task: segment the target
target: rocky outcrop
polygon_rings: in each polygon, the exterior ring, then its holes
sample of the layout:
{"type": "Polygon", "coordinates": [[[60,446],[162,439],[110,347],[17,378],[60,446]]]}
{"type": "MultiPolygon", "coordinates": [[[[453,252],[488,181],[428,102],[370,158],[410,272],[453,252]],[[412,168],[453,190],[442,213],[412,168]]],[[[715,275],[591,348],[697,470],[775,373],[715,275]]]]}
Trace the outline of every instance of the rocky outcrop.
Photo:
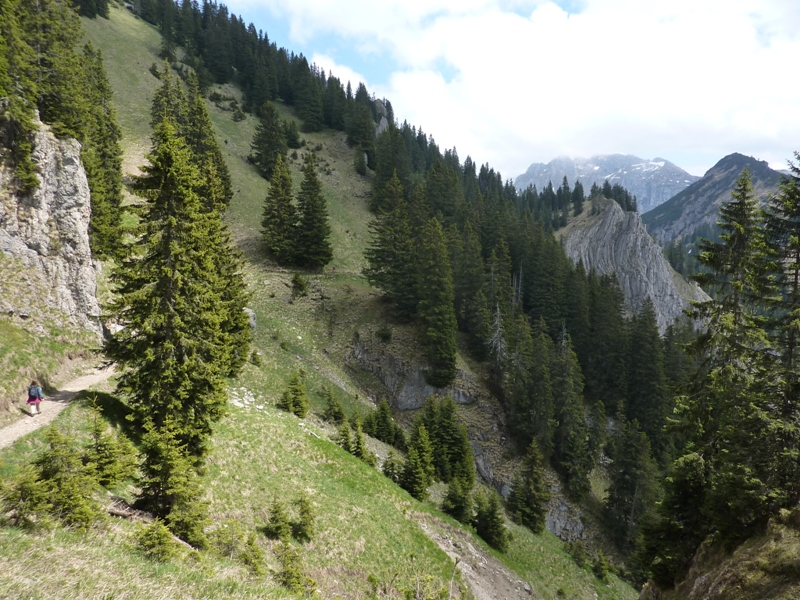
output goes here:
{"type": "Polygon", "coordinates": [[[594,270],[600,274],[616,274],[625,297],[626,306],[633,314],[639,311],[646,298],[650,297],[654,304],[659,330],[663,331],[680,316],[691,300],[703,300],[708,298],[700,288],[687,282],[671,268],[663,256],[661,248],[648,234],[638,214],[624,211],[615,201],[602,199],[597,208],[597,215],[587,210],[558,233],[565,251],[573,262],[582,261],[586,270],[594,270]]]}
{"type": "Polygon", "coordinates": [[[476,401],[480,388],[472,375],[462,370],[458,370],[455,381],[452,385],[445,388],[436,388],[426,383],[424,366],[416,362],[400,359],[384,344],[379,341],[370,341],[366,335],[357,335],[345,358],[346,364],[352,367],[365,370],[376,376],[386,388],[389,396],[388,400],[393,407],[400,410],[409,410],[421,408],[426,398],[432,395],[450,396],[459,404],[470,404],[476,401]]]}
{"type": "Polygon", "coordinates": [[[515,184],[518,189],[524,189],[531,185],[535,185],[538,191],[542,191],[551,182],[555,189],[560,186],[565,176],[570,186],[574,186],[576,181],[580,181],[587,195],[592,185],[597,183],[601,188],[606,180],[612,185],[619,184],[636,197],[639,213],[645,213],[662,204],[699,179],[664,158],[644,159],[632,155],[612,154],[595,156],[587,159],[581,158],[559,157],[547,163],[532,163],[526,172],[516,178],[515,184]]]}
{"type": "Polygon", "coordinates": [[[97,273],[89,245],[90,192],[80,157],[80,144],[73,139],[58,140],[45,125],[39,123],[35,137],[32,158],[37,167],[41,184],[28,194],[15,194],[11,169],[6,166],[0,168],[0,292],[0,313],[29,320],[40,328],[44,322],[60,326],[76,326],[99,335],[101,331],[99,306],[96,296],[97,273]]]}

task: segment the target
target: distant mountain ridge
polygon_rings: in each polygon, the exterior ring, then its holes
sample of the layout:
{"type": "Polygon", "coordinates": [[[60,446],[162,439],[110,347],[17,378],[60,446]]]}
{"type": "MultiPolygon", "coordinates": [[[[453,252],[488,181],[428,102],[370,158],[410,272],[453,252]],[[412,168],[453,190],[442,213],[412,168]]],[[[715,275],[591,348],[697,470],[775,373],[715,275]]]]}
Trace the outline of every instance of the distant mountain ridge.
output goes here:
{"type": "Polygon", "coordinates": [[[580,181],[586,191],[595,183],[601,186],[607,179],[611,185],[618,184],[625,188],[637,198],[639,213],[645,213],[665,202],[699,179],[664,158],[643,159],[633,155],[612,154],[594,156],[587,159],[581,158],[559,157],[547,163],[532,163],[525,173],[516,178],[515,185],[518,189],[524,189],[533,184],[541,192],[551,181],[554,187],[558,187],[566,176],[571,187],[576,180],[580,181]]]}
{"type": "Polygon", "coordinates": [[[649,233],[662,244],[687,238],[701,225],[713,225],[717,220],[719,206],[724,202],[728,201],[735,182],[745,167],[749,169],[756,197],[763,200],[770,194],[777,191],[777,186],[781,178],[781,173],[770,168],[766,162],[738,153],[733,153],[723,158],[705,173],[703,177],[663,204],[642,216],[642,220],[647,227],[649,233]]]}

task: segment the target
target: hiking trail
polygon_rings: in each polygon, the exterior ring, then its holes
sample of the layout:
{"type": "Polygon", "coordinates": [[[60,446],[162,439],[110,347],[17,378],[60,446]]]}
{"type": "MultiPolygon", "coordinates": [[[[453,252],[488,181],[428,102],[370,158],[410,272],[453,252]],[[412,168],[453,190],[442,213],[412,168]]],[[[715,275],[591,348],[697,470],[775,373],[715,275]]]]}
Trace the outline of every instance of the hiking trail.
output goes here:
{"type": "MultiPolygon", "coordinates": [[[[109,366],[105,368],[96,368],[88,373],[62,385],[58,391],[51,395],[46,396],[40,405],[41,414],[33,416],[26,414],[23,418],[0,430],[0,449],[10,446],[18,439],[27,434],[51,423],[60,412],[70,403],[77,393],[105,381],[115,373],[113,366],[109,366]]],[[[27,406],[23,410],[28,410],[27,406]]]]}

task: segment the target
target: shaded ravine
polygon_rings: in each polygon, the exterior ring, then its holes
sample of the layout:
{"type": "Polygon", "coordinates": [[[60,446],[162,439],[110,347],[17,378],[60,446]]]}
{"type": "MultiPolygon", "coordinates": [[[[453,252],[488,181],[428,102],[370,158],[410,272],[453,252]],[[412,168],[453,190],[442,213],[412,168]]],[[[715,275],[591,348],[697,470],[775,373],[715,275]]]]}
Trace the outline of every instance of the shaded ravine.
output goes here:
{"type": "Polygon", "coordinates": [[[106,380],[115,373],[113,366],[98,368],[65,384],[55,393],[46,397],[40,406],[41,414],[34,416],[27,416],[0,430],[0,449],[10,446],[18,439],[27,434],[51,423],[56,417],[72,400],[76,394],[106,380]]]}

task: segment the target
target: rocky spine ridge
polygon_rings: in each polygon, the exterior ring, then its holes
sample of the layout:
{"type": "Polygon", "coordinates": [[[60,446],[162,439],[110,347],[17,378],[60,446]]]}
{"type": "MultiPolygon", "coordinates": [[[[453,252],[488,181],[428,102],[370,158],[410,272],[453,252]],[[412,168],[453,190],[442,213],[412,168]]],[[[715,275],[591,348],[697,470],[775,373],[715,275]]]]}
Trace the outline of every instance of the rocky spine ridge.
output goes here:
{"type": "Polygon", "coordinates": [[[616,274],[625,297],[626,309],[636,314],[649,296],[654,304],[659,329],[662,333],[677,318],[681,316],[691,300],[704,300],[709,297],[697,286],[686,281],[669,266],[660,247],[648,234],[638,214],[624,211],[615,201],[603,199],[597,207],[597,213],[586,211],[558,233],[566,253],[574,263],[582,262],[587,271],[593,270],[600,274],[616,274]]]}

